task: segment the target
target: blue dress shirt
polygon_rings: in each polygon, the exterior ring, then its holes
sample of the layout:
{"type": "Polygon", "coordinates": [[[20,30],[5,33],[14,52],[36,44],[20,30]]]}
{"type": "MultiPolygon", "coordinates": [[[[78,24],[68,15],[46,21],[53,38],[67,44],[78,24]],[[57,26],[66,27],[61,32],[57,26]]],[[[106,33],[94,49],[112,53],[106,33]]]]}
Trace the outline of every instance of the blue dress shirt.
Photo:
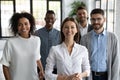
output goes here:
{"type": "Polygon", "coordinates": [[[107,71],[107,60],[106,45],[107,44],[106,41],[107,43],[106,31],[105,29],[102,33],[98,34],[96,32],[95,33],[93,29],[92,32],[93,36],[92,34],[92,39],[91,46],[92,44],[91,49],[92,47],[91,51],[92,49],[92,54],[90,58],[91,65],[91,69],[92,71],[101,72],[107,71]]]}
{"type": "Polygon", "coordinates": [[[52,45],[53,46],[54,46],[60,43],[60,31],[57,30],[53,28],[52,29],[48,31],[46,28],[47,27],[44,27],[40,29],[35,32],[35,35],[39,36],[41,40],[40,55],[41,53],[41,61],[44,69],[45,69],[46,61],[47,56],[48,58],[49,51],[52,45]]]}

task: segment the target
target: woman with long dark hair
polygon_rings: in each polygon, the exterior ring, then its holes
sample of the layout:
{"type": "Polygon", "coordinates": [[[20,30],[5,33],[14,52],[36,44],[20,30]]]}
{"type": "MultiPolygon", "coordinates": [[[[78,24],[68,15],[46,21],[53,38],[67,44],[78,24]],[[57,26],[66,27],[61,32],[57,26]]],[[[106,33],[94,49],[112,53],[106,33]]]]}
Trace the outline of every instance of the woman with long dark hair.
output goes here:
{"type": "Polygon", "coordinates": [[[83,46],[82,46],[79,44],[78,44],[80,40],[79,28],[75,20],[73,19],[75,18],[71,18],[67,17],[63,22],[61,26],[61,43],[59,45],[55,46],[53,46],[50,50],[50,52],[47,58],[47,59],[46,63],[47,62],[45,70],[45,76],[46,80],[82,80],[83,77],[85,77],[89,76],[90,68],[88,57],[88,53],[87,49],[83,46]],[[56,65],[57,69],[57,74],[53,74],[52,72],[55,65],[56,65]]]}

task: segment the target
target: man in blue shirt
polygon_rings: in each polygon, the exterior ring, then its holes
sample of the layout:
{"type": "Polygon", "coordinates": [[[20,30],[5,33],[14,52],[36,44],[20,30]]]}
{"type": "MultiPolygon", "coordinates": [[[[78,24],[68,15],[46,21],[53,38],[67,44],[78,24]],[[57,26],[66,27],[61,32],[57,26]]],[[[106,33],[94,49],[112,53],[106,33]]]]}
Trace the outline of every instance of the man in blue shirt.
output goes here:
{"type": "Polygon", "coordinates": [[[41,61],[44,69],[45,71],[46,59],[48,57],[49,51],[51,47],[52,46],[57,45],[60,41],[60,32],[54,28],[53,29],[53,25],[55,21],[56,20],[54,11],[50,10],[48,10],[45,16],[45,20],[46,24],[45,27],[44,27],[40,29],[35,32],[35,35],[39,36],[41,40],[41,49],[40,47],[41,61]]]}
{"type": "Polygon", "coordinates": [[[107,31],[108,30],[105,30],[103,26],[105,21],[104,12],[102,9],[93,9],[90,15],[91,15],[91,23],[93,27],[93,30],[87,34],[85,35],[81,38],[81,42],[80,43],[85,46],[86,46],[89,52],[90,63],[91,65],[91,70],[92,76],[87,79],[89,80],[120,80],[119,78],[120,74],[119,75],[120,69],[119,59],[118,46],[118,42],[116,37],[115,34],[112,33],[107,31]]]}

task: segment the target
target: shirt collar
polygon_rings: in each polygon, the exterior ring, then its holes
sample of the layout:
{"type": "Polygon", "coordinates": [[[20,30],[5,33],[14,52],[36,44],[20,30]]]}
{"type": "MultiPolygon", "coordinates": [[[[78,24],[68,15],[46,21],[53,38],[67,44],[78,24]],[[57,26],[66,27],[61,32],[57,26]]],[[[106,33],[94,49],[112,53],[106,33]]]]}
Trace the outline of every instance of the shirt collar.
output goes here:
{"type": "Polygon", "coordinates": [[[88,27],[88,23],[87,23],[86,27],[83,28],[79,22],[80,28],[81,29],[89,28],[88,27]]]}
{"type": "Polygon", "coordinates": [[[94,37],[96,35],[101,35],[105,36],[106,34],[106,30],[104,29],[102,33],[98,34],[93,30],[92,29],[93,32],[94,37]]]}
{"type": "Polygon", "coordinates": [[[50,30],[49,30],[45,27],[44,26],[44,30],[48,32],[51,32],[55,29],[53,28],[50,30]]]}
{"type": "MultiPolygon", "coordinates": [[[[75,48],[77,44],[78,43],[74,42],[73,48],[75,48]]],[[[66,47],[66,45],[63,41],[61,45],[65,47],[66,47]]]]}

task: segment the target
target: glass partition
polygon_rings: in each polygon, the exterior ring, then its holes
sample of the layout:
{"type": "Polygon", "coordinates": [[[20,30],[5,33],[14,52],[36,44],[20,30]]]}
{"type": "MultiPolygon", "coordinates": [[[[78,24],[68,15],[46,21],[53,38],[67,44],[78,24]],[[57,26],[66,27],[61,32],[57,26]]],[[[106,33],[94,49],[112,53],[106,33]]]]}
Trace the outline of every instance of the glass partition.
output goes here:
{"type": "Polygon", "coordinates": [[[11,16],[13,13],[13,1],[1,1],[1,32],[2,36],[12,36],[12,35],[9,28],[9,20],[11,16]]]}

